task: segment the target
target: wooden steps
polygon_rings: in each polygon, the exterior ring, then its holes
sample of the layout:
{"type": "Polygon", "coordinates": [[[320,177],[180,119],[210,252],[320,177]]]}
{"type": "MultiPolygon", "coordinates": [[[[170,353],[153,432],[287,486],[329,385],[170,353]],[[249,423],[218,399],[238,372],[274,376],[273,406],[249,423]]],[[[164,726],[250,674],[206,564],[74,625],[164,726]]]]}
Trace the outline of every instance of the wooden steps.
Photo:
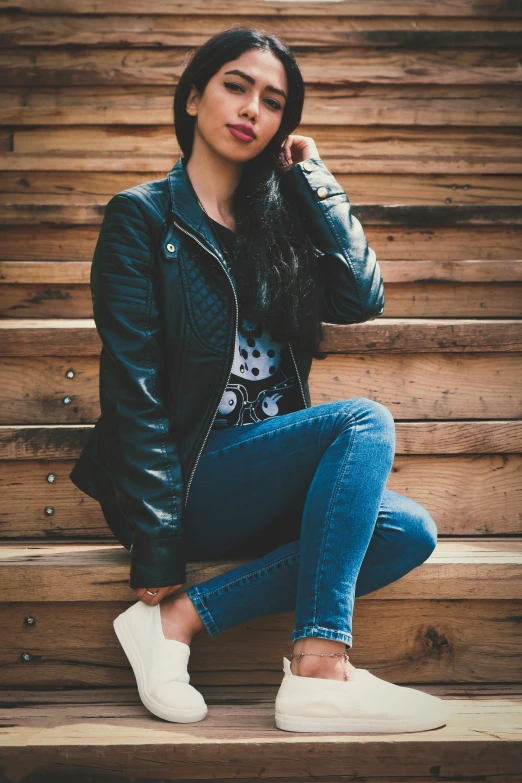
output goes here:
{"type": "MultiPolygon", "coordinates": [[[[360,221],[366,226],[383,224],[393,226],[404,224],[412,225],[433,222],[443,225],[449,222],[453,225],[496,225],[500,224],[513,225],[522,225],[522,210],[519,206],[504,203],[483,205],[471,203],[459,204],[452,201],[451,205],[426,203],[388,204],[357,203],[354,198],[352,205],[360,221]]],[[[64,203],[63,194],[34,194],[16,192],[0,196],[0,225],[23,225],[46,224],[69,225],[101,225],[108,198],[106,196],[72,195],[64,203]]]]}
{"type": "MultiPolygon", "coordinates": [[[[435,780],[522,783],[522,671],[520,618],[522,614],[522,206],[520,4],[488,0],[439,3],[434,0],[240,3],[230,0],[184,3],[95,0],[0,0],[0,107],[0,495],[0,783],[121,783],[174,780],[221,783],[254,779],[272,783],[427,783],[435,780]],[[385,317],[352,326],[325,325],[326,360],[313,362],[309,386],[313,405],[359,395],[387,405],[396,423],[396,454],[387,487],[422,503],[437,522],[438,542],[430,558],[403,578],[355,601],[352,663],[390,681],[414,686],[455,702],[455,713],[443,729],[394,735],[293,734],[275,728],[272,704],[283,675],[281,658],[291,652],[292,612],[259,618],[211,637],[201,632],[192,641],[189,672],[210,706],[208,718],[197,724],[172,724],[153,717],[140,702],[133,674],[112,627],[113,618],[137,599],[129,584],[129,553],[115,541],[96,501],[77,490],[68,477],[99,415],[99,339],[92,316],[90,265],[105,207],[112,194],[147,180],[163,178],[180,155],[172,127],[172,94],[191,50],[219,29],[244,21],[281,35],[294,50],[306,82],[306,101],[298,133],[314,138],[323,160],[342,185],[378,259],[385,283],[385,317]]],[[[188,563],[188,587],[257,557],[260,543],[255,537],[225,559],[188,563]]],[[[289,527],[292,520],[265,532],[264,549],[289,527]]]]}
{"type": "MultiPolygon", "coordinates": [[[[457,311],[464,318],[522,318],[522,261],[499,261],[485,263],[481,261],[397,261],[381,262],[382,273],[386,280],[386,311],[390,318],[452,318],[457,311]]],[[[21,319],[92,318],[92,305],[89,279],[91,262],[0,261],[0,315],[7,319],[21,319]]]]}
{"type": "MultiPolygon", "coordinates": [[[[511,353],[522,351],[522,321],[517,319],[397,319],[380,317],[371,321],[344,326],[333,324],[325,324],[325,340],[321,346],[324,351],[334,354],[367,353],[453,353],[457,352],[476,353],[492,350],[511,353]]],[[[11,319],[0,322],[0,356],[32,356],[36,350],[40,355],[45,351],[51,355],[63,355],[75,352],[79,355],[99,355],[101,344],[93,319],[11,319]]]]}
{"type": "Polygon", "coordinates": [[[26,781],[62,783],[67,769],[77,778],[96,783],[112,780],[166,781],[228,783],[232,780],[262,780],[268,783],[342,783],[362,778],[368,783],[394,783],[398,780],[425,783],[434,780],[512,782],[520,780],[522,690],[520,685],[481,685],[427,685],[418,688],[451,701],[455,711],[446,726],[429,731],[394,735],[358,734],[306,734],[281,731],[275,727],[273,702],[278,687],[200,687],[209,709],[206,720],[192,724],[168,724],[150,715],[133,688],[62,691],[6,690],[0,693],[0,752],[4,783],[20,783],[22,773],[26,781]]]}
{"type": "MultiPolygon", "coordinates": [[[[522,609],[522,536],[509,538],[459,537],[440,538],[430,559],[395,583],[356,599],[354,619],[357,640],[350,658],[354,665],[368,667],[387,680],[404,683],[518,682],[522,679],[521,636],[517,619],[522,609]],[[382,630],[392,627],[394,644],[382,630]]],[[[4,629],[0,649],[4,687],[119,687],[133,683],[133,675],[113,630],[112,619],[137,599],[128,585],[129,553],[121,545],[91,544],[1,544],[0,549],[0,625],[4,629]]],[[[288,653],[294,613],[284,612],[244,623],[211,638],[205,632],[193,638],[190,668],[193,684],[278,684],[282,657],[288,653]]],[[[187,588],[252,560],[252,554],[226,561],[190,562],[187,568],[187,588]]]]}
{"type": "MultiPolygon", "coordinates": [[[[135,595],[126,583],[129,561],[129,552],[122,545],[58,543],[5,544],[0,547],[1,581],[2,602],[105,601],[109,587],[112,601],[134,601],[135,595]]],[[[522,537],[512,537],[508,539],[477,537],[449,537],[438,541],[436,549],[427,561],[397,581],[366,596],[361,596],[359,600],[388,600],[421,599],[462,600],[466,599],[511,600],[522,599],[522,537]]],[[[188,564],[187,586],[213,577],[247,562],[250,558],[227,562],[222,560],[188,564]]]]}
{"type": "MultiPolygon", "coordinates": [[[[408,495],[425,506],[436,520],[440,535],[521,535],[520,508],[522,461],[522,420],[396,421],[396,453],[387,487],[393,490],[408,495]]],[[[0,425],[0,491],[10,498],[9,508],[0,512],[0,539],[21,539],[34,542],[85,541],[93,539],[114,540],[96,501],[84,495],[69,480],[69,475],[91,430],[92,424],[51,424],[44,425],[0,425]]],[[[72,395],[73,404],[79,408],[81,418],[88,418],[97,403],[96,391],[92,390],[92,405],[87,406],[72,395]]],[[[58,412],[63,403],[58,396],[55,402],[45,397],[47,408],[58,412]]],[[[40,408],[28,398],[25,404],[35,413],[40,408]]],[[[11,406],[5,397],[3,405],[9,413],[11,406]]],[[[12,407],[13,421],[20,407],[12,407]]],[[[78,419],[78,411],[71,418],[78,419]]]]}

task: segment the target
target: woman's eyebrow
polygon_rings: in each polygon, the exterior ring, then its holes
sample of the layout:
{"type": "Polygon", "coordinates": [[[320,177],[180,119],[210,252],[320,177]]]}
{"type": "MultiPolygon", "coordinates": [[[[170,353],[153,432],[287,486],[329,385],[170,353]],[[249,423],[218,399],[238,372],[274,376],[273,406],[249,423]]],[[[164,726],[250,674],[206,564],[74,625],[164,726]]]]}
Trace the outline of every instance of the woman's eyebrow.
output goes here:
{"type": "MultiPolygon", "coordinates": [[[[234,69],[229,71],[225,72],[225,74],[235,74],[241,76],[251,83],[251,84],[255,84],[255,79],[251,76],[238,69],[234,69]]],[[[267,85],[266,90],[277,93],[281,95],[286,99],[286,95],[284,91],[271,85],[267,85]]]]}

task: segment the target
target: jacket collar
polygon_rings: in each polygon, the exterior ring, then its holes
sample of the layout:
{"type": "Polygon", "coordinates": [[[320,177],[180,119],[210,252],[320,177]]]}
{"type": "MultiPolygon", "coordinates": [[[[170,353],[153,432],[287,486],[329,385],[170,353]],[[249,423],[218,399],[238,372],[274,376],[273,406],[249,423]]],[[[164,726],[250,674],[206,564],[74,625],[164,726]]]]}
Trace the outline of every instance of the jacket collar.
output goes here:
{"type": "Polygon", "coordinates": [[[196,235],[212,252],[218,256],[224,266],[229,268],[217,242],[207,215],[200,206],[196,194],[186,170],[186,160],[181,156],[178,161],[167,175],[171,204],[171,212],[175,219],[178,219],[189,232],[196,235]]]}

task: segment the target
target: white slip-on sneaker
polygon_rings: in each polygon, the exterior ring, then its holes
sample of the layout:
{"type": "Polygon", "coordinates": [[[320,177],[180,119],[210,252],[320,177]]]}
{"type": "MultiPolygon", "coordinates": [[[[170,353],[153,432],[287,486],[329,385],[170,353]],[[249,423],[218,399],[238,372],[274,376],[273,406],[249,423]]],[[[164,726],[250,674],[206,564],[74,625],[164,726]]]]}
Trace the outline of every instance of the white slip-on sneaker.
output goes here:
{"type": "Polygon", "coordinates": [[[203,697],[199,691],[189,684],[190,678],[187,667],[191,647],[184,642],[167,639],[164,635],[161,623],[160,604],[151,606],[139,600],[113,620],[114,630],[133,669],[140,697],[145,707],[156,716],[168,721],[185,723],[202,721],[206,716],[208,709],[203,697]]]}
{"type": "Polygon", "coordinates": [[[350,672],[351,680],[338,680],[300,676],[292,674],[289,659],[283,657],[284,677],[275,700],[275,724],[281,730],[304,732],[389,733],[422,731],[445,725],[452,710],[448,701],[412,688],[397,685],[380,679],[364,668],[350,672]]]}

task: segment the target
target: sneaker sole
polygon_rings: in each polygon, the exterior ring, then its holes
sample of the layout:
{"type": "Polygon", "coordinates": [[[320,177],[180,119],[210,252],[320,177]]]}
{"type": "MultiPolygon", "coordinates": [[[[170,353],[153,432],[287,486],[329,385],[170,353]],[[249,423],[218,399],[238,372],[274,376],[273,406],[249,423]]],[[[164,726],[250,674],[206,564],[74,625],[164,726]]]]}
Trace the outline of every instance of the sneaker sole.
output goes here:
{"type": "Polygon", "coordinates": [[[275,712],[275,721],[277,728],[286,731],[309,732],[322,732],[333,733],[338,732],[361,733],[393,733],[422,731],[441,727],[446,725],[446,719],[434,720],[405,719],[401,720],[382,720],[371,718],[316,717],[308,717],[283,715],[275,712]]]}
{"type": "Polygon", "coordinates": [[[155,715],[168,721],[184,723],[197,722],[203,720],[206,716],[209,708],[193,710],[181,710],[167,707],[158,703],[154,700],[147,696],[144,690],[144,676],[141,657],[135,645],[131,635],[127,630],[124,622],[119,615],[113,622],[113,626],[117,637],[132,667],[135,677],[140,698],[146,708],[155,715]]]}

